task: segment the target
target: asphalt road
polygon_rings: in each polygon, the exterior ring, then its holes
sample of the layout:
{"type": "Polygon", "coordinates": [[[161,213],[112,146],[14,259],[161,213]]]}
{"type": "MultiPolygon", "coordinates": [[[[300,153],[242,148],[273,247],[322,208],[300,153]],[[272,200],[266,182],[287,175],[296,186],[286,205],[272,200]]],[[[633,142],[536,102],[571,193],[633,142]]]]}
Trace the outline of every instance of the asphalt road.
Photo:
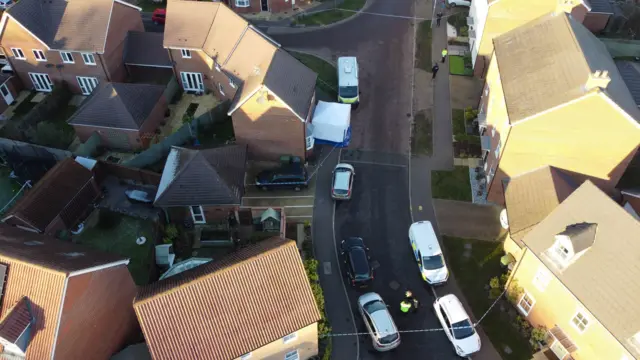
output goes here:
{"type": "Polygon", "coordinates": [[[150,12],[141,12],[142,19],[144,27],[146,32],[163,32],[164,30],[164,25],[155,25],[151,19],[152,13],[150,12]]]}

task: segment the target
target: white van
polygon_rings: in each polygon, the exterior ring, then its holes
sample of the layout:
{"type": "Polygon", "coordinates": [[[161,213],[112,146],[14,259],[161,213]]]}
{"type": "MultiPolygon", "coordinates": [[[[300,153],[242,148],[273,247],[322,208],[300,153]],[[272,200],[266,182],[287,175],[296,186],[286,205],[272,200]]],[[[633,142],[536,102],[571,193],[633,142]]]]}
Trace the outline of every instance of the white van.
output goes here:
{"type": "Polygon", "coordinates": [[[358,67],[357,58],[355,57],[339,57],[337,62],[338,68],[337,70],[338,74],[338,100],[340,103],[351,104],[355,106],[359,103],[358,67]]]}
{"type": "Polygon", "coordinates": [[[440,246],[431,223],[428,221],[422,221],[411,224],[409,231],[409,240],[422,277],[429,285],[437,285],[445,283],[448,280],[449,274],[440,246]]]}

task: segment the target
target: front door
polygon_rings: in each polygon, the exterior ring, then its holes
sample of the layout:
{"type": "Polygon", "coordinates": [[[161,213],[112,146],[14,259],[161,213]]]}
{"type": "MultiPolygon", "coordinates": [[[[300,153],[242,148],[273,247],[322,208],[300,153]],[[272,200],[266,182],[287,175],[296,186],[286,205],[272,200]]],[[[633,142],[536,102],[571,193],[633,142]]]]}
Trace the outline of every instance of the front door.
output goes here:
{"type": "Polygon", "coordinates": [[[0,92],[6,103],[8,105],[12,104],[14,100],[13,96],[6,85],[7,84],[4,84],[0,85],[0,92]]]}
{"type": "Polygon", "coordinates": [[[94,77],[82,77],[78,76],[77,79],[79,85],[82,93],[84,95],[90,95],[93,90],[97,87],[98,83],[98,79],[94,77]]]}
{"type": "Polygon", "coordinates": [[[261,10],[264,11],[269,11],[268,2],[268,0],[261,0],[261,10]]]}
{"type": "Polygon", "coordinates": [[[52,82],[48,74],[38,73],[29,73],[29,76],[34,86],[35,90],[40,91],[50,92],[52,89],[52,82]]]}
{"type": "Polygon", "coordinates": [[[204,90],[203,78],[201,73],[187,72],[181,72],[181,77],[184,90],[188,91],[192,91],[203,92],[204,90]]]}

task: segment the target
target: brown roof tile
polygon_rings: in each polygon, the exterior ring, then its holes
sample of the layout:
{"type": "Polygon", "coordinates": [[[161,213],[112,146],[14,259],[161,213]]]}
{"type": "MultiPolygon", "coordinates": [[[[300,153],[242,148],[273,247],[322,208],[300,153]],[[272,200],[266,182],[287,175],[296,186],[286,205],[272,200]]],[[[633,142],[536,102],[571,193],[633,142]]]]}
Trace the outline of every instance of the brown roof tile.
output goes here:
{"type": "Polygon", "coordinates": [[[124,57],[124,62],[129,65],[139,65],[156,66],[172,68],[172,64],[168,52],[163,46],[163,33],[129,31],[127,35],[125,52],[124,57]]]}
{"type": "Polygon", "coordinates": [[[230,56],[224,64],[222,64],[224,68],[234,74],[235,76],[244,81],[251,75],[260,75],[265,76],[278,47],[272,42],[268,40],[252,28],[249,28],[244,34],[230,56]]]}
{"type": "Polygon", "coordinates": [[[143,288],[134,302],[134,307],[153,358],[157,360],[166,359],[200,358],[205,359],[234,359],[318,321],[320,316],[295,242],[285,239],[273,238],[243,249],[220,260],[208,263],[143,288]]]}
{"type": "Polygon", "coordinates": [[[91,187],[92,172],[79,164],[73,158],[68,158],[61,161],[46,173],[44,177],[13,206],[6,216],[15,216],[43,233],[48,226],[60,213],[67,227],[71,227],[78,218],[97,197],[98,193],[91,187]]]}
{"type": "Polygon", "coordinates": [[[219,7],[205,43],[203,47],[204,51],[219,64],[223,64],[228,58],[244,32],[248,29],[248,23],[243,17],[239,16],[226,6],[219,6],[219,7]]]}
{"type": "MultiPolygon", "coordinates": [[[[30,330],[29,328],[35,321],[31,308],[31,304],[27,297],[23,297],[10,309],[8,311],[0,321],[0,337],[5,340],[18,346],[22,345],[20,340],[25,336],[31,336],[31,334],[26,332],[30,330]]],[[[26,348],[21,347],[21,350],[25,352],[26,348]]]]}
{"type": "Polygon", "coordinates": [[[207,2],[174,0],[167,1],[167,14],[165,22],[163,46],[166,48],[179,48],[202,49],[204,45],[217,12],[220,6],[220,2],[207,2]]]}

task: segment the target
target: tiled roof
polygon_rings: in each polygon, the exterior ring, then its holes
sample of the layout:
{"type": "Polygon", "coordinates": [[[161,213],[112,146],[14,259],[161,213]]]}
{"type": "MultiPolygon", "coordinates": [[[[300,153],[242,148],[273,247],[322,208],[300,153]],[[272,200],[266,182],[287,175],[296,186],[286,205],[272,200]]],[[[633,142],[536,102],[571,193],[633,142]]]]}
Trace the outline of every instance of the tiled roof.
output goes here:
{"type": "Polygon", "coordinates": [[[153,358],[157,360],[170,359],[234,359],[314,323],[321,318],[295,242],[286,239],[272,238],[238,251],[218,261],[211,262],[142,288],[134,302],[134,307],[153,358]]]}
{"type": "Polygon", "coordinates": [[[640,294],[640,268],[637,261],[640,256],[640,223],[590,181],[586,181],[523,238],[523,242],[556,276],[588,311],[630,352],[637,358],[640,354],[630,340],[640,329],[640,309],[637,305],[640,294]],[[595,241],[579,258],[562,270],[558,269],[543,253],[553,245],[556,235],[564,231],[567,226],[582,223],[594,224],[598,227],[595,232],[595,241]]]}
{"type": "Polygon", "coordinates": [[[43,178],[20,199],[9,211],[6,216],[14,216],[29,224],[43,233],[48,225],[60,214],[67,227],[71,227],[78,218],[97,197],[97,192],[91,185],[92,173],[73,159],[69,158],[63,160],[47,172],[43,178]]]}
{"type": "Polygon", "coordinates": [[[629,61],[615,61],[616,65],[620,73],[623,80],[627,86],[632,95],[636,105],[640,106],[640,63],[629,61]]]}
{"type": "Polygon", "coordinates": [[[591,10],[589,11],[592,13],[614,14],[613,6],[610,0],[583,0],[584,2],[588,4],[591,10]]]}
{"type": "Polygon", "coordinates": [[[536,170],[511,178],[505,188],[505,199],[510,235],[514,240],[519,241],[537,224],[547,216],[578,187],[578,183],[571,178],[567,173],[555,167],[546,166],[536,170]]]}
{"type": "Polygon", "coordinates": [[[606,87],[606,94],[634,118],[639,119],[640,113],[604,44],[582,25],[563,12],[559,14],[549,13],[494,39],[495,56],[500,74],[509,120],[512,124],[552,108],[584,96],[589,91],[585,86],[590,74],[606,70],[611,80],[606,87]]]}
{"type": "Polygon", "coordinates": [[[124,83],[107,83],[95,89],[93,93],[68,121],[69,125],[77,125],[96,126],[121,129],[139,130],[163,95],[165,87],[159,85],[124,83]]]}
{"type": "Polygon", "coordinates": [[[85,51],[103,53],[109,25],[112,9],[115,4],[114,0],[51,0],[47,1],[33,0],[20,0],[6,12],[52,49],[59,50],[85,51]]]}
{"type": "Polygon", "coordinates": [[[0,337],[3,339],[20,347],[22,351],[26,350],[24,338],[26,336],[30,338],[31,334],[30,333],[30,328],[35,321],[32,312],[31,303],[27,297],[23,297],[0,319],[0,337]]]}
{"type": "Polygon", "coordinates": [[[222,205],[239,205],[244,192],[244,181],[247,150],[246,146],[240,145],[230,145],[217,148],[198,150],[174,147],[168,156],[154,204],[158,206],[222,205]]]}
{"type": "Polygon", "coordinates": [[[172,68],[172,64],[168,52],[163,46],[163,33],[133,31],[129,31],[126,40],[126,45],[124,59],[124,63],[131,65],[139,65],[156,66],[172,68]]]}

